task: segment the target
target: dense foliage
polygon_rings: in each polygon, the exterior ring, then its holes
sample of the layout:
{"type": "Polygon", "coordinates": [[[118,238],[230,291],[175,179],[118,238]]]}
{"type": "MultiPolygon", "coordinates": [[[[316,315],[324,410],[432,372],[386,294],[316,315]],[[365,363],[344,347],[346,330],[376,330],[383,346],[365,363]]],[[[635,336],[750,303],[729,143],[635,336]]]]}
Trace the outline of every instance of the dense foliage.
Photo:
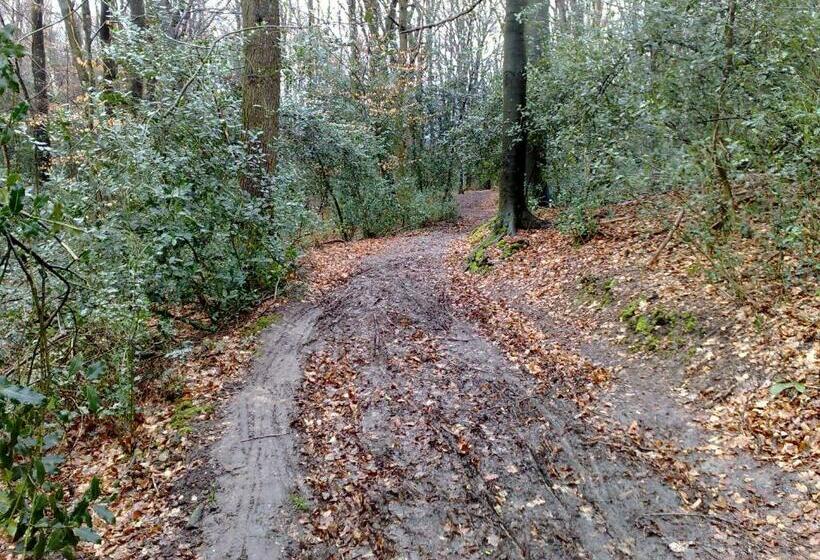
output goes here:
{"type": "MultiPolygon", "coordinates": [[[[537,190],[548,189],[555,204],[568,208],[557,225],[583,241],[595,234],[600,205],[676,191],[692,218],[685,221],[687,241],[707,258],[710,268],[719,277],[733,283],[739,296],[755,278],[772,278],[786,287],[817,275],[816,255],[819,231],[817,190],[820,71],[818,64],[817,6],[811,2],[761,0],[750,3],[661,0],[629,4],[621,11],[600,15],[591,10],[554,17],[551,34],[539,36],[541,54],[530,61],[528,112],[531,125],[530,138],[544,156],[537,190]],[[760,245],[762,255],[751,271],[734,260],[735,233],[760,245]]],[[[672,223],[676,215],[666,210],[665,219],[672,223]]]]}

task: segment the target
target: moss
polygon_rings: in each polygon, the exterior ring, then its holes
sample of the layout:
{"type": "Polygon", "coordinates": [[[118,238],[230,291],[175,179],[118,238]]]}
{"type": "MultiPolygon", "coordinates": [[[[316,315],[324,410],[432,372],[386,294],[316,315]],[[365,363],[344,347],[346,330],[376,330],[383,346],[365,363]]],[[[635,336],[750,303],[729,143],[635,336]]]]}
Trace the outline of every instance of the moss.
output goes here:
{"type": "Polygon", "coordinates": [[[482,273],[488,271],[492,266],[486,254],[486,247],[477,247],[470,255],[467,260],[467,265],[466,270],[472,273],[482,273]]]}
{"type": "Polygon", "coordinates": [[[500,239],[496,245],[500,252],[501,258],[505,260],[509,258],[516,253],[525,248],[529,245],[525,240],[511,241],[504,239],[500,239]]]}
{"type": "Polygon", "coordinates": [[[622,321],[626,321],[634,317],[640,307],[642,300],[640,299],[635,299],[628,303],[621,312],[620,317],[622,321]]]}
{"type": "Polygon", "coordinates": [[[502,240],[503,234],[495,232],[495,228],[496,218],[479,227],[469,236],[468,240],[473,249],[466,260],[465,270],[472,273],[482,273],[488,271],[492,266],[487,254],[487,250],[492,246],[502,240]]]}
{"type": "Polygon", "coordinates": [[[242,332],[243,336],[248,337],[254,337],[259,335],[263,331],[280,320],[281,316],[278,314],[272,314],[266,315],[260,317],[250,324],[245,327],[242,332]]]}
{"type": "Polygon", "coordinates": [[[672,310],[659,306],[650,306],[645,298],[638,297],[629,302],[620,313],[621,320],[627,324],[629,329],[638,338],[635,346],[639,349],[653,351],[665,348],[679,348],[685,345],[687,337],[697,331],[698,325],[697,319],[691,312],[672,310]]]}
{"type": "Polygon", "coordinates": [[[467,239],[472,249],[466,260],[465,270],[472,273],[482,273],[488,271],[493,265],[488,254],[489,250],[494,247],[498,250],[498,257],[504,261],[530,244],[525,240],[511,241],[505,238],[505,231],[498,229],[498,218],[494,219],[476,228],[467,239]]]}
{"type": "Polygon", "coordinates": [[[587,302],[600,304],[602,306],[606,306],[612,303],[613,299],[613,291],[615,284],[615,278],[601,278],[594,275],[586,275],[581,278],[579,290],[581,299],[587,302]]]}
{"type": "Polygon", "coordinates": [[[171,427],[179,433],[184,435],[191,432],[191,424],[193,420],[202,415],[210,414],[213,410],[213,406],[208,404],[204,405],[198,405],[187,399],[179,401],[175,407],[173,415],[170,422],[171,427]]]}
{"type": "Polygon", "coordinates": [[[488,222],[479,226],[472,231],[468,237],[467,241],[470,246],[474,246],[478,244],[492,233],[492,222],[488,222]]]}

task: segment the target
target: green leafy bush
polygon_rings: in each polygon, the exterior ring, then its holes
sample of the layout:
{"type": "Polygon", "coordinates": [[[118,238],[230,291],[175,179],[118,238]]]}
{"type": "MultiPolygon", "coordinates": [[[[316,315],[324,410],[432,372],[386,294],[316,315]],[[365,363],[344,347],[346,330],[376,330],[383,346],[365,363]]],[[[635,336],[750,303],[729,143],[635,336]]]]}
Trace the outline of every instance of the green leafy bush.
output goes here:
{"type": "Polygon", "coordinates": [[[597,234],[598,228],[598,221],[596,214],[598,207],[594,204],[580,202],[578,203],[572,203],[561,211],[556,222],[556,226],[560,232],[571,237],[575,243],[585,243],[591,240],[597,234]]]}
{"type": "Polygon", "coordinates": [[[94,478],[85,492],[74,502],[67,501],[62,487],[54,481],[59,465],[65,460],[62,456],[50,453],[62,438],[61,433],[44,421],[47,403],[45,396],[28,388],[11,384],[5,377],[0,377],[0,466],[0,527],[8,536],[19,554],[41,559],[52,553],[59,553],[68,558],[74,558],[75,549],[80,541],[99,542],[100,537],[93,529],[92,510],[102,520],[109,523],[114,521],[113,515],[99,500],[101,493],[99,480],[94,478]]]}

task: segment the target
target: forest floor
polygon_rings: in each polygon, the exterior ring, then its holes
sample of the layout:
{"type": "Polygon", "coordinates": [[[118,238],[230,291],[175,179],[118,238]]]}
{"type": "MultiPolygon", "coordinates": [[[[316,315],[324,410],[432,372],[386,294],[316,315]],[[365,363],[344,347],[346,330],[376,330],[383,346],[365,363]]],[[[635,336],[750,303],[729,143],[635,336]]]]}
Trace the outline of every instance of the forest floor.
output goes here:
{"type": "MultiPolygon", "coordinates": [[[[203,518],[204,558],[648,558],[794,558],[817,553],[816,472],[757,460],[749,451],[719,442],[687,403],[680,367],[667,367],[675,358],[639,356],[602,341],[589,342],[569,323],[558,328],[509,285],[463,273],[464,241],[470,231],[493,214],[493,194],[477,191],[461,197],[462,215],[459,226],[436,227],[381,242],[343,282],[321,289],[311,301],[285,306],[277,323],[265,333],[251,378],[225,410],[222,434],[211,451],[218,484],[213,507],[203,518]]],[[[317,257],[317,265],[339,253],[317,257]]]]}
{"type": "MultiPolygon", "coordinates": [[[[146,450],[131,471],[116,504],[117,524],[89,554],[107,558],[203,558],[210,560],[298,558],[507,558],[511,559],[820,558],[817,375],[816,304],[812,295],[793,298],[787,314],[770,313],[762,331],[758,320],[727,320],[745,310],[716,291],[674,273],[687,267],[670,254],[652,274],[639,267],[664,237],[659,233],[636,242],[627,220],[620,219],[596,241],[576,248],[552,229],[525,233],[512,243],[488,251],[485,271],[465,272],[474,229],[493,215],[495,194],[487,191],[462,195],[460,222],[386,239],[325,245],[307,256],[306,292],[283,304],[268,305],[220,340],[205,342],[186,366],[186,434],[180,437],[180,405],[163,406],[141,432],[146,450]],[[665,322],[648,333],[631,327],[635,316],[656,317],[663,302],[665,322]],[[801,383],[774,392],[771,368],[801,383]]],[[[103,478],[124,479],[116,457],[104,462],[103,478]]]]}

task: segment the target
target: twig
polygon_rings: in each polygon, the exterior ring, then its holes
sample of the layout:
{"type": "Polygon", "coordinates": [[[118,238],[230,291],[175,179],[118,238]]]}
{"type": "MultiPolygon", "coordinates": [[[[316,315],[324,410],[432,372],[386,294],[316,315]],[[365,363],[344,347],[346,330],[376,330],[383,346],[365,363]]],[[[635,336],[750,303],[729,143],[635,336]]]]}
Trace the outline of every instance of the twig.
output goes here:
{"type": "Polygon", "coordinates": [[[266,439],[270,439],[289,435],[293,432],[288,431],[288,432],[277,433],[254,437],[239,441],[240,443],[244,443],[261,440],[266,439]]]}
{"type": "Polygon", "coordinates": [[[651,268],[656,262],[673,237],[679,226],[685,214],[686,209],[684,206],[679,213],[673,226],[669,231],[665,239],[647,264],[647,268],[651,268]]]}
{"type": "Polygon", "coordinates": [[[467,15],[474,11],[484,0],[477,0],[469,7],[463,11],[438,22],[424,25],[414,28],[400,31],[401,34],[405,34],[417,32],[441,26],[467,15]]]}

